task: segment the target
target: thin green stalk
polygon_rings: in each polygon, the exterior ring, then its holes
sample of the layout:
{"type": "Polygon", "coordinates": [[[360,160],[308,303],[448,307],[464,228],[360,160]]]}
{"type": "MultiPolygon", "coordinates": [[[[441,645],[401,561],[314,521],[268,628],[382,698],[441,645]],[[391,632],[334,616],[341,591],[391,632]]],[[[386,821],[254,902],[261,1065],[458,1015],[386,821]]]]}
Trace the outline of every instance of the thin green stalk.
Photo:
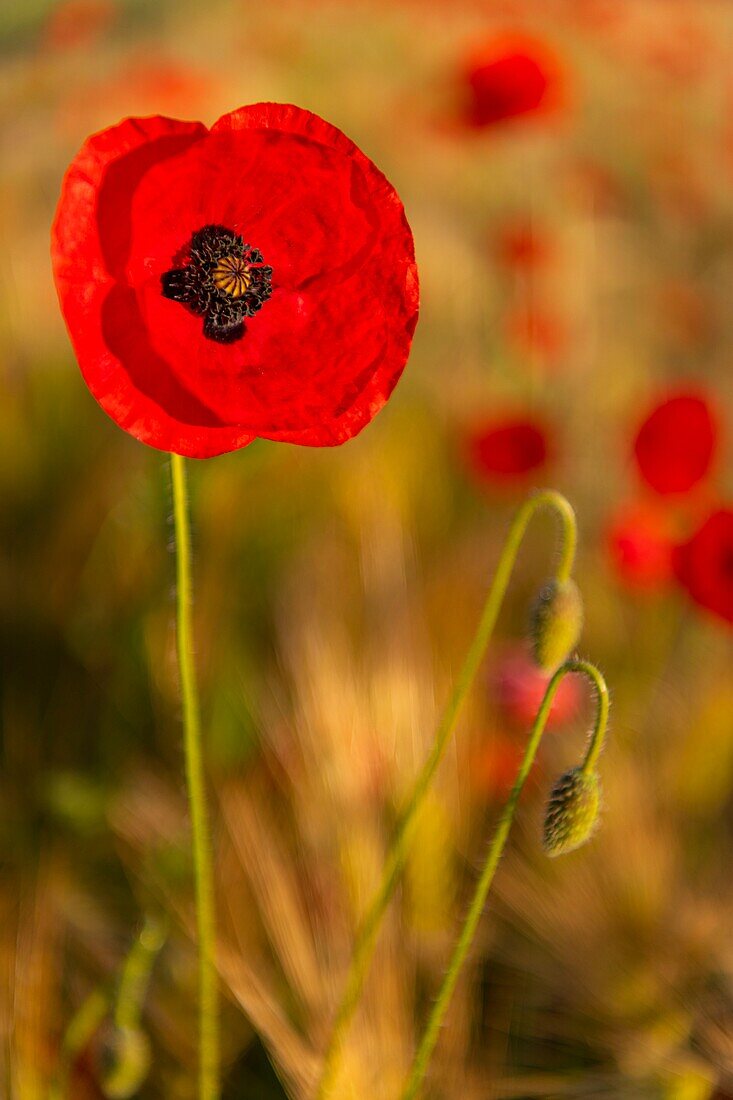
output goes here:
{"type": "Polygon", "coordinates": [[[185,460],[179,455],[171,454],[177,573],[176,605],[177,621],[177,646],[182,698],[186,776],[191,817],[199,962],[199,1100],[219,1100],[219,1037],[217,980],[215,962],[215,915],[212,859],[202,755],[200,715],[193,654],[192,619],[191,537],[186,486],[185,460]]]}
{"type": "MultiPolygon", "coordinates": [[[[163,945],[166,933],[165,924],[159,918],[147,917],[124,962],[112,1014],[115,1028],[135,1028],[139,1026],[143,1003],[153,963],[163,945]]],[[[108,994],[103,989],[95,989],[84,1001],[67,1026],[61,1045],[59,1070],[50,1090],[48,1100],[66,1100],[71,1068],[105,1021],[111,1006],[108,994]]]]}
{"type": "Polygon", "coordinates": [[[591,679],[595,687],[597,702],[595,722],[581,770],[586,776],[594,771],[596,763],[602,749],[607,727],[610,702],[608,690],[605,679],[598,669],[590,663],[582,662],[584,674],[591,679]]]}
{"type": "Polygon", "coordinates": [[[117,1028],[133,1028],[139,1025],[146,992],[152,968],[156,958],[163,945],[166,933],[164,924],[160,919],[148,916],[145,921],[128,954],[122,970],[114,1011],[114,1023],[117,1028]]]}
{"type": "Polygon", "coordinates": [[[433,745],[398,822],[394,839],[387,857],[381,883],[364,917],[357,936],[341,1001],[337,1009],[325,1054],[315,1100],[325,1100],[333,1084],[339,1056],[347,1031],[356,1008],[376,944],[380,924],[395,889],[409,850],[414,825],[425,796],[448,745],[494,629],[523,538],[530,521],[537,510],[546,506],[553,508],[560,517],[562,525],[561,553],[555,577],[561,583],[569,578],[573,567],[577,538],[577,527],[574,511],[565,497],[553,490],[543,490],[524,503],[514,518],[474,637],[438,728],[433,745]]]}
{"type": "Polygon", "coordinates": [[[63,1037],[57,1074],[49,1090],[48,1100],[67,1100],[71,1071],[77,1059],[87,1046],[104,1021],[109,1007],[108,999],[104,992],[97,988],[87,997],[69,1022],[63,1037]]]}
{"type": "Polygon", "coordinates": [[[548,685],[533,726],[527,748],[513,787],[505,806],[492,841],[462,928],[416,1053],[410,1074],[400,1100],[414,1100],[419,1094],[441,1027],[461,970],[476,931],[496,870],[507,840],[521,793],[534,760],[550,711],[554,697],[564,676],[570,673],[580,673],[589,678],[597,689],[598,701],[595,726],[587,759],[593,753],[594,760],[605,732],[608,709],[608,695],[604,679],[596,667],[586,661],[568,661],[555,672],[548,685]]]}

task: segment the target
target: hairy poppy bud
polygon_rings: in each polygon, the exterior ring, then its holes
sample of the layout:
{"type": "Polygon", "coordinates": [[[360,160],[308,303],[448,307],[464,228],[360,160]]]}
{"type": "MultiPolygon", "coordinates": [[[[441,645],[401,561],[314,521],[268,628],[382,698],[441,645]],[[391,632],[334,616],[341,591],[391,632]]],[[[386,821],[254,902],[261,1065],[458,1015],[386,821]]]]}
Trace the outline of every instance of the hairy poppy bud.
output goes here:
{"type": "Polygon", "coordinates": [[[570,580],[561,583],[553,580],[543,587],[531,611],[531,633],[534,659],[537,665],[547,673],[552,673],[567,659],[579,640],[583,623],[583,607],[581,593],[574,581],[570,580]]]}
{"type": "Polygon", "coordinates": [[[123,1026],[114,1028],[106,1039],[101,1054],[101,1084],[104,1095],[110,1100],[126,1100],[138,1093],[149,1072],[151,1061],[150,1043],[144,1032],[140,1028],[123,1026]]]}
{"type": "Polygon", "coordinates": [[[554,785],[550,795],[544,821],[543,840],[546,853],[552,857],[564,854],[581,846],[589,839],[597,822],[600,798],[599,780],[595,771],[585,775],[581,767],[577,767],[562,775],[554,785]]]}

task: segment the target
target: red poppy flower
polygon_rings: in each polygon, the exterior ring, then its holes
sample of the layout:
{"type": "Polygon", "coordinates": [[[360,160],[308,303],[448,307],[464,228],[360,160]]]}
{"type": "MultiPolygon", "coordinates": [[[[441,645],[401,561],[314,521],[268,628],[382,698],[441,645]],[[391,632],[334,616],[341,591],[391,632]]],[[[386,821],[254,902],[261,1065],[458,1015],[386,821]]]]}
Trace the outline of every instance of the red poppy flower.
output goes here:
{"type": "Polygon", "coordinates": [[[468,772],[472,789],[482,799],[503,799],[509,794],[516,779],[526,746],[501,733],[487,738],[484,742],[474,747],[470,755],[470,765],[468,772]]]}
{"type": "Polygon", "coordinates": [[[651,64],[674,82],[677,87],[684,83],[690,83],[702,77],[706,72],[710,72],[715,61],[720,62],[720,58],[716,56],[716,46],[701,23],[694,19],[684,19],[676,18],[668,22],[664,21],[655,28],[655,32],[648,41],[643,42],[643,53],[651,64]]]}
{"type": "Polygon", "coordinates": [[[127,120],[90,138],[72,163],[65,178],[52,236],[54,272],[61,305],[84,378],[97,401],[122,428],[153,447],[204,458],[241,447],[257,436],[314,446],[337,445],[357,434],[385,403],[405,365],[417,317],[418,287],[412,237],[398,195],[377,168],[342,132],[309,112],[290,105],[266,103],[244,107],[220,119],[209,131],[203,124],[159,118],[127,120]]]}
{"type": "Polygon", "coordinates": [[[505,268],[515,271],[525,271],[542,267],[550,257],[552,251],[548,238],[529,222],[520,219],[506,223],[499,231],[496,238],[496,250],[498,258],[505,268]]]}
{"type": "Polygon", "coordinates": [[[649,414],[639,429],[634,444],[634,453],[641,476],[653,490],[663,495],[687,492],[702,480],[710,468],[714,454],[717,432],[714,418],[708,403],[702,396],[684,393],[669,397],[649,414]]]}
{"type": "Polygon", "coordinates": [[[494,37],[482,43],[470,53],[464,65],[463,74],[467,94],[466,115],[468,123],[477,128],[485,128],[530,114],[555,110],[564,103],[564,75],[557,56],[542,42],[528,36],[517,34],[494,37]]]}
{"type": "Polygon", "coordinates": [[[65,0],[52,8],[44,28],[43,37],[45,43],[53,49],[71,49],[79,47],[88,47],[94,44],[114,21],[116,15],[115,4],[110,0],[65,0]]]}
{"type": "Polygon", "coordinates": [[[643,504],[622,507],[611,521],[607,534],[608,549],[614,569],[621,580],[632,587],[642,589],[654,589],[662,586],[673,578],[672,560],[674,543],[672,537],[670,517],[659,509],[643,504]]]}
{"type": "Polygon", "coordinates": [[[522,419],[506,419],[483,424],[469,435],[467,446],[469,462],[480,479],[495,482],[514,482],[543,467],[547,462],[550,448],[547,431],[539,422],[522,419]]]}
{"type": "MultiPolygon", "coordinates": [[[[498,664],[490,685],[492,695],[506,720],[520,728],[528,728],[532,724],[543,699],[548,684],[551,677],[538,669],[525,649],[515,649],[504,654],[498,664]]],[[[554,698],[548,718],[548,728],[561,726],[573,718],[579,707],[580,690],[577,678],[564,677],[554,698]]]]}
{"type": "Polygon", "coordinates": [[[566,327],[560,319],[544,308],[532,302],[508,311],[504,318],[506,337],[523,355],[538,356],[553,366],[560,360],[567,349],[569,341],[569,335],[566,327]]]}
{"type": "Polygon", "coordinates": [[[675,572],[681,583],[695,602],[733,624],[733,508],[721,508],[710,515],[687,543],[677,548],[674,555],[675,572]]]}

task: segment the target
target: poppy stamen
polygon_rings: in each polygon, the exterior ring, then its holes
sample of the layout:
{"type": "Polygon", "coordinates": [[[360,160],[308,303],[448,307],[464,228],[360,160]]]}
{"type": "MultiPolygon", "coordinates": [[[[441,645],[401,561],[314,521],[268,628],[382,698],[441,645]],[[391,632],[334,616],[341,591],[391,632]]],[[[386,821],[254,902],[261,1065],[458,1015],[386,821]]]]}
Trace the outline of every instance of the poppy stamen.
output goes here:
{"type": "Polygon", "coordinates": [[[193,313],[204,317],[203,333],[205,337],[220,343],[230,343],[239,340],[245,333],[245,318],[253,317],[272,294],[272,268],[265,264],[261,252],[245,243],[244,239],[223,226],[208,225],[194,233],[187,247],[183,251],[184,265],[165,272],[161,279],[163,296],[183,304],[193,313]]]}
{"type": "Polygon", "coordinates": [[[229,255],[220,259],[212,273],[212,280],[217,288],[235,298],[241,297],[249,287],[252,281],[252,277],[249,267],[241,256],[229,255]]]}

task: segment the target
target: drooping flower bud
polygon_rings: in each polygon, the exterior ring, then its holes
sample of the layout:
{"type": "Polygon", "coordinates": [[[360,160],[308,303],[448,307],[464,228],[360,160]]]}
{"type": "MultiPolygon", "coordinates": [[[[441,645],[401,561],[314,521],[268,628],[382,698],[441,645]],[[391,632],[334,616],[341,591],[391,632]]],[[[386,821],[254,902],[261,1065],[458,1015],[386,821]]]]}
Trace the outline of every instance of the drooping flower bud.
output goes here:
{"type": "Polygon", "coordinates": [[[555,580],[548,582],[541,590],[532,608],[530,625],[534,660],[539,667],[549,674],[555,671],[570,655],[577,645],[583,627],[583,606],[581,594],[575,582],[570,579],[561,583],[555,580]]]}
{"type": "Polygon", "coordinates": [[[114,1028],[106,1038],[100,1057],[101,1067],[101,1085],[104,1095],[110,1100],[127,1100],[137,1094],[148,1075],[151,1063],[151,1052],[148,1037],[140,1028],[124,1026],[114,1028]]]}
{"type": "Polygon", "coordinates": [[[544,820],[543,837],[544,848],[549,856],[553,857],[567,853],[581,846],[589,839],[597,823],[600,799],[599,779],[595,771],[585,774],[580,766],[562,774],[553,787],[548,803],[544,820]]]}

